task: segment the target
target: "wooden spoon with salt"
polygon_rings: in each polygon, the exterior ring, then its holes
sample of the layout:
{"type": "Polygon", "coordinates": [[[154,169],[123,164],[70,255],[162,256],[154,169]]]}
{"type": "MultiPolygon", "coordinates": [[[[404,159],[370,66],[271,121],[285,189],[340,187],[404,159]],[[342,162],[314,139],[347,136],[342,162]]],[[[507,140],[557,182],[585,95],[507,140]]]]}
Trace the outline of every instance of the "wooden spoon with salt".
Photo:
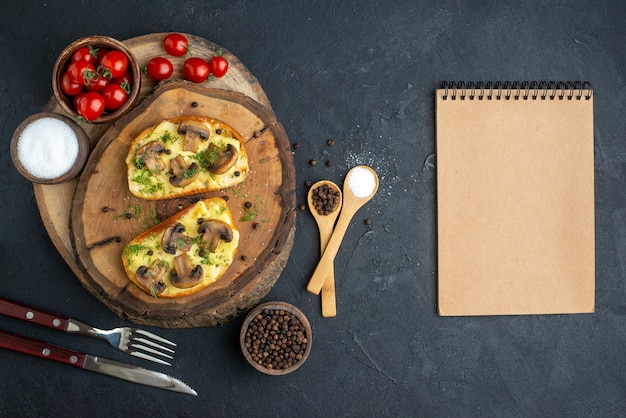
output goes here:
{"type": "Polygon", "coordinates": [[[307,290],[314,294],[319,294],[327,277],[333,269],[334,260],[346,231],[354,214],[374,196],[378,188],[379,183],[377,174],[373,169],[367,166],[362,165],[354,167],[348,172],[344,181],[342,201],[342,210],[332,235],[316,268],[307,286],[307,290]]]}
{"type": "MultiPolygon", "coordinates": [[[[335,223],[342,207],[342,196],[340,188],[333,182],[326,180],[321,180],[311,186],[307,198],[309,208],[318,226],[320,237],[320,242],[321,254],[323,254],[334,229],[335,223]],[[325,185],[337,191],[338,193],[338,200],[335,206],[331,212],[327,214],[319,213],[315,206],[313,195],[316,190],[325,185]]],[[[330,271],[323,284],[321,290],[321,297],[322,315],[325,317],[332,317],[336,316],[336,303],[335,290],[334,269],[332,264],[329,269],[330,271]]]]}

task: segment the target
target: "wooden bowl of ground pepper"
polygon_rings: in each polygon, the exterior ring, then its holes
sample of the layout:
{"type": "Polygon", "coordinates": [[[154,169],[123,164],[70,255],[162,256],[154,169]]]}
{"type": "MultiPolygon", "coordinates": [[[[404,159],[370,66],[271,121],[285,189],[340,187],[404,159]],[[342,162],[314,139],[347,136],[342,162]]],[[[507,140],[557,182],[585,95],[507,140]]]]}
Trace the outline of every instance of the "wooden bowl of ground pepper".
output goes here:
{"type": "Polygon", "coordinates": [[[293,305],[283,302],[266,302],[258,306],[248,313],[243,322],[240,333],[240,345],[245,358],[257,370],[269,375],[284,375],[292,372],[299,368],[306,360],[311,350],[312,336],[312,329],[305,315],[293,305]]]}

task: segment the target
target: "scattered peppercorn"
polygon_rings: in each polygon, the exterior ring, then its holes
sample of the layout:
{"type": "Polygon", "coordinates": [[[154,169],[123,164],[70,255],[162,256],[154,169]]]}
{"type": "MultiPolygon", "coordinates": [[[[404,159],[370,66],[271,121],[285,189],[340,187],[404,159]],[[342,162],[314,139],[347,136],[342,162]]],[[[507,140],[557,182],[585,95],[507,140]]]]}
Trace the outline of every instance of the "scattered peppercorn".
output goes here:
{"type": "Polygon", "coordinates": [[[243,261],[247,261],[248,257],[245,255],[241,255],[240,259],[243,261]]]}
{"type": "Polygon", "coordinates": [[[217,128],[215,132],[217,135],[221,135],[223,131],[221,128],[217,128]]]}
{"type": "Polygon", "coordinates": [[[326,166],[328,167],[332,166],[332,160],[327,160],[325,163],[326,166]]]}
{"type": "Polygon", "coordinates": [[[305,183],[305,187],[310,188],[312,185],[314,183],[310,180],[306,180],[305,183]]]}
{"type": "Polygon", "coordinates": [[[293,147],[294,151],[295,150],[299,149],[300,146],[299,143],[294,143],[292,147],[293,147]]]}
{"type": "Polygon", "coordinates": [[[152,250],[149,250],[147,253],[148,256],[152,256],[154,254],[152,250]]]}
{"type": "Polygon", "coordinates": [[[191,106],[195,108],[196,107],[198,107],[198,102],[195,101],[191,103],[191,106]]]}
{"type": "Polygon", "coordinates": [[[241,175],[241,172],[239,171],[235,171],[234,174],[237,178],[238,177],[241,175]]]}
{"type": "Polygon", "coordinates": [[[225,201],[229,201],[230,197],[229,199],[229,196],[223,196],[223,198],[225,201]]]}
{"type": "Polygon", "coordinates": [[[372,222],[371,219],[367,218],[369,219],[365,219],[364,222],[364,224],[369,226],[369,224],[370,226],[372,222]]]}
{"type": "Polygon", "coordinates": [[[259,227],[259,223],[257,222],[253,222],[252,225],[253,229],[258,229],[259,227]]]}
{"type": "Polygon", "coordinates": [[[133,218],[133,214],[129,212],[126,212],[125,216],[127,219],[131,219],[133,218]]]}
{"type": "Polygon", "coordinates": [[[333,146],[335,145],[335,141],[333,139],[329,139],[328,138],[327,143],[329,146],[333,146]]]}
{"type": "Polygon", "coordinates": [[[314,159],[313,159],[309,161],[309,163],[311,166],[315,166],[317,163],[318,162],[314,159]]]}
{"type": "Polygon", "coordinates": [[[105,205],[102,209],[102,213],[103,212],[105,213],[109,211],[109,208],[106,206],[105,205]]]}
{"type": "Polygon", "coordinates": [[[263,367],[270,370],[284,370],[294,366],[303,359],[309,342],[305,327],[297,315],[282,309],[264,309],[253,318],[247,328],[244,339],[245,346],[253,361],[263,367]]]}
{"type": "Polygon", "coordinates": [[[252,203],[248,201],[246,202],[244,203],[246,204],[244,204],[247,209],[248,207],[248,209],[252,207],[252,203]]]}
{"type": "Polygon", "coordinates": [[[299,207],[300,210],[304,210],[306,209],[306,205],[304,204],[300,204],[299,207]]]}
{"type": "Polygon", "coordinates": [[[311,195],[315,209],[320,215],[328,215],[333,212],[338,204],[340,196],[340,192],[333,187],[326,184],[324,184],[314,189],[311,195]]]}

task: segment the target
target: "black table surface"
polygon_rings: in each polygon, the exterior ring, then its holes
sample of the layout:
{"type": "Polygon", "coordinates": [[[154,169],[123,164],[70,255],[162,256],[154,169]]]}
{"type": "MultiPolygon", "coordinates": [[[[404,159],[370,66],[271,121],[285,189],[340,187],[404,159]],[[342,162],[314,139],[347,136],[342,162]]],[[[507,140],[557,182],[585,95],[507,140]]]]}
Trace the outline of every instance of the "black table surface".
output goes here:
{"type": "Polygon", "coordinates": [[[317,228],[310,213],[298,210],[295,243],[282,275],[265,299],[292,302],[306,313],[314,330],[313,349],[307,362],[294,373],[280,377],[264,376],[245,363],[237,342],[242,317],[218,328],[172,329],[149,328],[180,344],[172,367],[153,365],[118,352],[100,341],[58,332],[0,317],[0,328],[98,355],[160,370],[180,378],[199,392],[196,397],[150,388],[7,350],[0,350],[0,416],[94,415],[99,416],[551,416],[626,416],[626,183],[626,117],[626,5],[622,2],[486,2],[358,1],[340,2],[230,1],[72,2],[7,0],[0,9],[0,122],[2,149],[0,153],[0,295],[104,328],[127,325],[81,286],[48,237],[36,205],[32,184],[19,175],[8,154],[12,133],[23,119],[41,110],[52,96],[51,73],[55,59],[67,44],[85,35],[104,34],[121,40],[156,32],[187,32],[212,41],[232,51],[258,79],[292,142],[300,144],[293,154],[297,175],[297,202],[305,202],[306,180],[329,179],[341,184],[348,169],[357,164],[371,165],[380,175],[380,192],[355,216],[336,259],[338,317],[322,318],[319,299],[305,290],[319,256],[317,228]],[[594,89],[596,217],[596,306],[594,314],[491,317],[441,317],[437,315],[436,174],[434,114],[434,91],[443,80],[579,80],[591,82],[594,89]]]}

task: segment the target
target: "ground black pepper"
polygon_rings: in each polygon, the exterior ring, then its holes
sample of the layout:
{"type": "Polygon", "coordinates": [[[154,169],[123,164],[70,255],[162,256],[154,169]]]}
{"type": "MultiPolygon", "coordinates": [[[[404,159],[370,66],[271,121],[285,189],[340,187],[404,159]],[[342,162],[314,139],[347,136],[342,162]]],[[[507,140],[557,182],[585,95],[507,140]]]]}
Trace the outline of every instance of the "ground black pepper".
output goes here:
{"type": "Polygon", "coordinates": [[[302,360],[309,342],[306,334],[306,330],[300,319],[294,314],[288,311],[280,309],[264,309],[252,319],[246,331],[244,341],[246,349],[254,362],[270,370],[283,370],[292,367],[302,360]]]}
{"type": "Polygon", "coordinates": [[[323,184],[313,190],[311,197],[315,208],[320,215],[328,215],[333,212],[338,204],[340,195],[339,191],[333,187],[326,184],[323,184]]]}

